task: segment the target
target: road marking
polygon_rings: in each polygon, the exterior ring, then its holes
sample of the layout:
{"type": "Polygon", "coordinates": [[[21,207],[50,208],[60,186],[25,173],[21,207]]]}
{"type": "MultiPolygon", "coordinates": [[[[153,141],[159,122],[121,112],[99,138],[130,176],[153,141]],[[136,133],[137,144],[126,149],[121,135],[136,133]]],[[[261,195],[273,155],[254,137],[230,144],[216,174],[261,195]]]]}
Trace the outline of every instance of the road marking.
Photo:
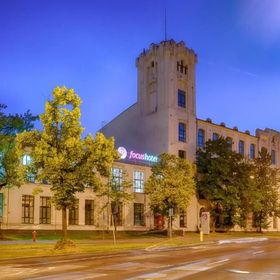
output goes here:
{"type": "Polygon", "coordinates": [[[249,238],[241,238],[231,239],[219,240],[218,243],[219,245],[226,244],[235,243],[239,244],[255,242],[267,241],[269,239],[265,237],[261,238],[247,237],[249,238]]]}
{"type": "Polygon", "coordinates": [[[207,264],[209,265],[218,264],[229,261],[231,259],[225,259],[221,260],[207,264]]]}
{"type": "Polygon", "coordinates": [[[262,249],[261,251],[257,251],[252,254],[254,255],[264,253],[264,251],[262,249]]]}
{"type": "Polygon", "coordinates": [[[237,273],[242,274],[249,274],[250,272],[249,271],[245,271],[233,269],[228,269],[229,272],[237,273]]]}

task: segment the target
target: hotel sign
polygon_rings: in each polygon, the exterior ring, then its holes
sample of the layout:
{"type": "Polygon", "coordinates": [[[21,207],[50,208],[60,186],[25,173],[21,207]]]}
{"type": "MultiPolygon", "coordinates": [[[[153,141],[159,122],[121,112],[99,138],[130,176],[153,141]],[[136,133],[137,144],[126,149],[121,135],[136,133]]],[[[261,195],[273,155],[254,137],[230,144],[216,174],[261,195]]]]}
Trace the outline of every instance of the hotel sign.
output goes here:
{"type": "Polygon", "coordinates": [[[126,160],[140,161],[143,162],[154,163],[158,162],[158,157],[154,155],[146,153],[140,153],[136,151],[132,150],[127,150],[127,149],[123,147],[120,147],[117,149],[121,159],[123,160],[127,159],[126,160]]]}

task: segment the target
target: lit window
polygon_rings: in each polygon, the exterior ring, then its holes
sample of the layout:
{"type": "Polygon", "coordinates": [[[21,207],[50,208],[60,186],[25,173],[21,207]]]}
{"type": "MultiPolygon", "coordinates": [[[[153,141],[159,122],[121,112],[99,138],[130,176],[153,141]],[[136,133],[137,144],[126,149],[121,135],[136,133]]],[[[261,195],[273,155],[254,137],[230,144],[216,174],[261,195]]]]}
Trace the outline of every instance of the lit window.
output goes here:
{"type": "Polygon", "coordinates": [[[255,159],[255,145],[254,144],[250,144],[250,159],[255,159]]]}
{"type": "Polygon", "coordinates": [[[143,226],[145,225],[144,216],[144,204],[140,203],[134,203],[134,225],[139,226],[143,226]]]}
{"type": "Polygon", "coordinates": [[[203,129],[199,129],[198,131],[197,142],[199,148],[203,148],[205,144],[205,133],[203,129]]]}
{"type": "Polygon", "coordinates": [[[239,142],[238,149],[240,155],[244,155],[244,141],[240,140],[239,142]]]}
{"type": "Polygon", "coordinates": [[[214,141],[218,140],[219,136],[219,134],[217,133],[213,133],[212,138],[213,142],[214,141]]]}
{"type": "Polygon", "coordinates": [[[185,123],[181,123],[181,121],[178,126],[178,132],[179,138],[178,136],[179,141],[184,142],[186,142],[186,127],[185,123]]]}
{"type": "Polygon", "coordinates": [[[26,154],[24,156],[23,154],[22,163],[24,165],[29,165],[31,163],[31,159],[30,155],[26,154]]]}
{"type": "Polygon", "coordinates": [[[118,190],[118,191],[122,190],[123,174],[123,170],[121,168],[113,167],[112,170],[112,187],[114,190],[118,190]]]}
{"type": "Polygon", "coordinates": [[[186,95],[185,91],[179,89],[178,92],[178,106],[181,107],[185,108],[186,106],[186,95]]]}
{"type": "Polygon", "coordinates": [[[272,150],[271,153],[271,163],[275,165],[276,163],[276,154],[275,150],[272,150]]]}
{"type": "Polygon", "coordinates": [[[140,171],[134,171],[133,174],[133,184],[134,192],[143,193],[144,191],[144,172],[140,171]]]}

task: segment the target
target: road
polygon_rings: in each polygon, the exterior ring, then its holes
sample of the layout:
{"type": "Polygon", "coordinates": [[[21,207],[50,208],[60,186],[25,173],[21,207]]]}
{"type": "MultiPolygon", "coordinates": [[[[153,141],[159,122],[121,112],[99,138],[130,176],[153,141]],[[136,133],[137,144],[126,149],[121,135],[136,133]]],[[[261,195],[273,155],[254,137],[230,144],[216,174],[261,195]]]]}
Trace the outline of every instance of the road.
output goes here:
{"type": "Polygon", "coordinates": [[[206,244],[177,248],[152,248],[145,250],[140,250],[104,255],[84,255],[8,260],[0,262],[0,279],[14,279],[47,280],[51,279],[60,280],[101,279],[108,279],[112,280],[125,279],[133,280],[154,279],[166,279],[170,280],[181,279],[213,279],[217,280],[222,279],[266,279],[280,279],[280,239],[264,239],[257,239],[225,240],[210,244],[206,244]]]}

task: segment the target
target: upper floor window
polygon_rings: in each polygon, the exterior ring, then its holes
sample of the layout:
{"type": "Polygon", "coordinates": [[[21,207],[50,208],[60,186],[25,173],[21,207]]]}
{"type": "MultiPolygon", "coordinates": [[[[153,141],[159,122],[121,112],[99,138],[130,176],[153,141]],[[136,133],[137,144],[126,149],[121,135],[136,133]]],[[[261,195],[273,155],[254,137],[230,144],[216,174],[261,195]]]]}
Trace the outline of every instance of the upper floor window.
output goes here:
{"type": "Polygon", "coordinates": [[[144,172],[140,171],[134,171],[133,174],[133,184],[134,192],[143,193],[144,191],[144,172]]]}
{"type": "Polygon", "coordinates": [[[183,74],[187,75],[188,70],[187,65],[185,65],[183,60],[179,61],[177,61],[177,71],[183,74]]]}
{"type": "Polygon", "coordinates": [[[122,188],[123,175],[123,171],[122,169],[117,167],[113,167],[112,170],[112,188],[116,189],[114,190],[119,190],[119,192],[122,188]]]}
{"type": "Polygon", "coordinates": [[[186,95],[185,91],[178,89],[178,106],[181,107],[185,108],[186,106],[186,95]]]}
{"type": "Polygon", "coordinates": [[[238,147],[238,151],[240,155],[244,155],[244,141],[240,140],[239,143],[238,147]]]}
{"type": "Polygon", "coordinates": [[[185,123],[180,122],[178,125],[178,140],[182,142],[186,142],[186,127],[185,123]]]}
{"type": "Polygon", "coordinates": [[[217,133],[213,133],[212,138],[213,142],[214,141],[218,140],[219,136],[219,134],[217,133]]]}
{"type": "Polygon", "coordinates": [[[232,142],[233,144],[232,138],[228,137],[226,139],[228,147],[228,150],[231,151],[232,151],[232,142]]]}
{"type": "Polygon", "coordinates": [[[250,159],[255,159],[255,145],[254,144],[250,144],[250,159]]]}
{"type": "Polygon", "coordinates": [[[205,144],[205,133],[203,129],[198,129],[198,133],[197,140],[198,146],[199,148],[203,148],[205,144]]]}
{"type": "Polygon", "coordinates": [[[276,163],[276,154],[275,150],[271,150],[271,163],[275,165],[276,163]]]}
{"type": "Polygon", "coordinates": [[[30,155],[26,154],[24,154],[22,160],[22,164],[25,165],[29,165],[31,163],[31,159],[30,155]]]}

